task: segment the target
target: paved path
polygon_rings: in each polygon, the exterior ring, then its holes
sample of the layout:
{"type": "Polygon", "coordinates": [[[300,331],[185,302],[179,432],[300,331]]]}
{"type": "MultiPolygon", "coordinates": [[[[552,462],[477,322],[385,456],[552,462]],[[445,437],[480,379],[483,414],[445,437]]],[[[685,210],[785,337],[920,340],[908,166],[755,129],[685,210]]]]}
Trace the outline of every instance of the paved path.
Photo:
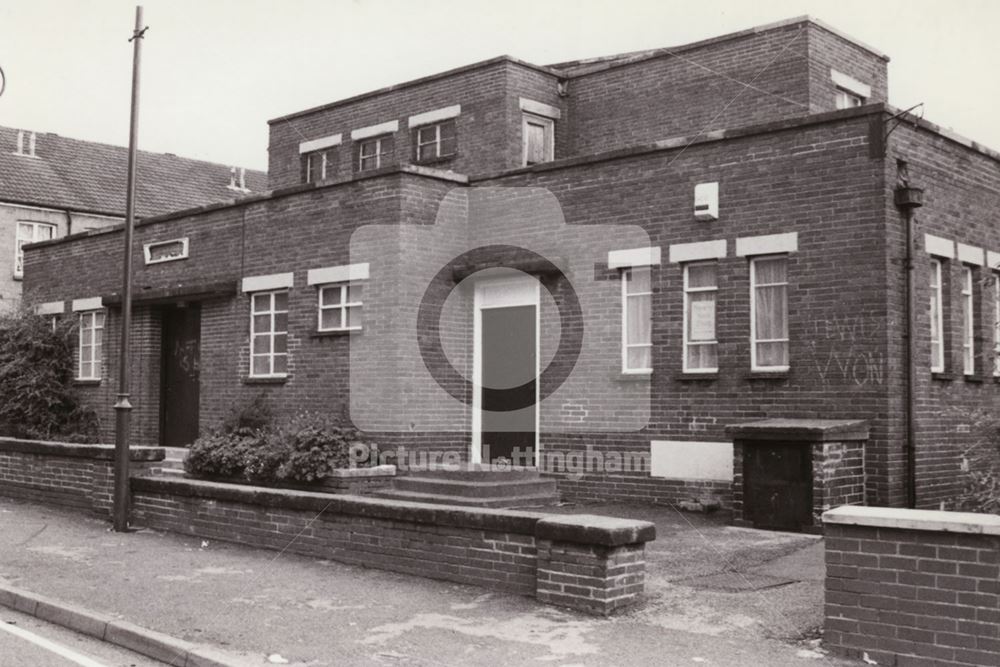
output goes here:
{"type": "Polygon", "coordinates": [[[22,588],[113,615],[174,636],[245,654],[249,664],[267,664],[266,656],[276,654],[301,667],[333,665],[740,665],[848,665],[817,653],[808,642],[793,641],[816,622],[815,581],[741,593],[705,588],[698,577],[722,569],[724,585],[730,563],[755,576],[760,567],[766,569],[789,558],[804,557],[810,577],[818,576],[814,539],[730,529],[696,516],[690,520],[655,511],[626,508],[636,516],[645,512],[660,524],[661,536],[650,553],[650,595],[644,606],[616,618],[598,619],[537,604],[531,599],[320,560],[148,531],[126,535],[111,533],[104,521],[0,498],[0,577],[22,588]]]}

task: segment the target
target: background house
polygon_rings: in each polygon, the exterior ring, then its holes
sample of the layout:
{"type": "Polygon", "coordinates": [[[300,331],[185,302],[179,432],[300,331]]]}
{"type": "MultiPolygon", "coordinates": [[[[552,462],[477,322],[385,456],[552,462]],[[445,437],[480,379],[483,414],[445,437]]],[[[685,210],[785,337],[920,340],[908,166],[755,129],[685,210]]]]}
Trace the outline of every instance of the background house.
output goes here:
{"type": "MultiPolygon", "coordinates": [[[[0,127],[0,309],[16,306],[21,296],[23,245],[118,224],[124,219],[127,160],[127,148],[63,137],[55,134],[0,127]]],[[[168,154],[140,152],[137,169],[136,215],[140,218],[221,201],[231,200],[266,189],[266,174],[168,154]]]]}

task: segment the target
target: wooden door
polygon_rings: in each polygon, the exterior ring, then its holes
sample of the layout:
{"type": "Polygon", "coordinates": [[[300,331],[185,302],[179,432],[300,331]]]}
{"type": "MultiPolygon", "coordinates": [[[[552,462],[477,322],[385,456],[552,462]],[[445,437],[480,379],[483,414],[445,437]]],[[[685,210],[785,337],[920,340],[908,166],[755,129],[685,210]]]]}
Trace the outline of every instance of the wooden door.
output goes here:
{"type": "Polygon", "coordinates": [[[744,518],[758,528],[777,530],[800,531],[812,524],[812,464],[811,447],[806,444],[784,443],[761,443],[750,445],[744,443],[744,518]]]}
{"type": "Polygon", "coordinates": [[[173,447],[184,447],[189,445],[198,437],[199,429],[200,371],[200,306],[196,304],[183,307],[170,307],[162,310],[161,394],[160,439],[162,446],[173,447]]]}

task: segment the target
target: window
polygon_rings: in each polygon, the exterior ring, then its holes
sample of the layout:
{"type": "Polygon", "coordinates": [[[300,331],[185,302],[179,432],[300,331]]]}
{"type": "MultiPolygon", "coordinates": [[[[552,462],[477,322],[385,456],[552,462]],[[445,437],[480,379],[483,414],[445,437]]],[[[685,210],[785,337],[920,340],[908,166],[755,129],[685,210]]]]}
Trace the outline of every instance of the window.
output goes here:
{"type": "Polygon", "coordinates": [[[362,326],[362,286],[358,284],[343,283],[339,284],[323,286],[319,288],[319,308],[318,331],[347,331],[360,330],[362,326]]]}
{"type": "Polygon", "coordinates": [[[684,266],[684,355],[683,368],[685,372],[710,372],[718,370],[716,328],[717,262],[690,263],[684,266]]]}
{"type": "Polygon", "coordinates": [[[942,261],[937,259],[931,259],[930,291],[930,319],[931,335],[931,372],[944,372],[944,337],[943,316],[942,261]]]}
{"type": "Polygon", "coordinates": [[[846,90],[838,88],[836,91],[835,103],[836,109],[845,109],[863,106],[865,102],[865,98],[861,96],[846,90]]]}
{"type": "Polygon", "coordinates": [[[105,315],[104,311],[89,311],[80,313],[79,321],[78,369],[77,380],[101,380],[101,373],[103,338],[105,315]]]}
{"type": "Polygon", "coordinates": [[[391,160],[394,144],[392,136],[384,136],[360,141],[358,151],[358,170],[363,171],[377,169],[388,164],[391,160]]]}
{"type": "Polygon", "coordinates": [[[335,169],[335,151],[331,150],[321,150],[305,154],[303,168],[303,178],[305,183],[315,183],[333,176],[335,169]]]}
{"type": "Polygon", "coordinates": [[[624,270],[622,278],[623,300],[623,373],[652,373],[652,355],[651,330],[652,326],[651,309],[652,292],[651,285],[651,272],[649,267],[637,267],[624,270]]]}
{"type": "Polygon", "coordinates": [[[995,377],[1000,377],[1000,274],[994,273],[993,278],[994,319],[994,368],[993,373],[995,377]]]}
{"type": "Polygon", "coordinates": [[[23,277],[23,246],[30,243],[52,239],[55,235],[55,225],[45,223],[18,221],[17,226],[15,249],[15,258],[14,277],[23,277]]]}
{"type": "Polygon", "coordinates": [[[751,361],[752,370],[787,370],[789,365],[788,305],[787,300],[787,257],[783,256],[754,258],[751,262],[751,361]]]}
{"type": "Polygon", "coordinates": [[[974,305],[974,268],[964,265],[963,270],[962,297],[963,329],[962,345],[963,361],[963,375],[971,375],[975,374],[975,346],[974,342],[975,332],[974,305]]]}
{"type": "Polygon", "coordinates": [[[554,120],[527,113],[522,113],[523,153],[523,165],[528,166],[554,160],[554,120]]]}
{"type": "Polygon", "coordinates": [[[251,366],[250,375],[254,377],[283,376],[287,373],[288,359],[287,333],[288,329],[288,292],[284,290],[269,292],[252,293],[251,342],[251,366]]]}
{"type": "Polygon", "coordinates": [[[449,120],[444,122],[417,128],[414,136],[415,158],[416,162],[428,161],[455,155],[457,147],[456,125],[454,120],[449,120]]]}

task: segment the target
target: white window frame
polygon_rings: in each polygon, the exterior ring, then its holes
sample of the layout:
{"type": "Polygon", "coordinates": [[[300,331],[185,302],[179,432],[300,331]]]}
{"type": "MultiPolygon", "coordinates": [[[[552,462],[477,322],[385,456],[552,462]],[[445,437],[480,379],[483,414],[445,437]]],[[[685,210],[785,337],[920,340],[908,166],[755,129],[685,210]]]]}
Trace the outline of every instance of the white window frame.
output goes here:
{"type": "Polygon", "coordinates": [[[835,108],[838,110],[854,108],[864,106],[867,98],[854,92],[839,87],[836,89],[835,104],[835,108]]]}
{"type": "Polygon", "coordinates": [[[392,135],[383,135],[385,136],[372,137],[359,140],[358,157],[358,172],[376,170],[382,167],[382,155],[388,155],[388,152],[383,150],[383,142],[386,140],[392,140],[392,135]],[[365,145],[375,145],[375,153],[365,155],[365,145]],[[364,167],[364,162],[374,158],[375,162],[375,167],[364,167]]]}
{"type": "Polygon", "coordinates": [[[785,309],[784,317],[787,328],[790,324],[789,317],[788,299],[789,295],[787,275],[788,265],[788,254],[772,254],[755,256],[750,259],[750,316],[751,334],[750,338],[751,366],[751,371],[774,372],[781,372],[790,370],[790,364],[771,366],[759,366],[757,362],[757,351],[756,347],[758,343],[775,343],[784,342],[788,347],[788,356],[790,361],[790,334],[784,338],[772,339],[758,339],[756,329],[756,296],[758,287],[764,287],[785,286],[785,297],[784,301],[785,309]],[[783,258],[786,262],[786,280],[782,283],[770,283],[758,285],[756,278],[757,268],[757,261],[769,261],[783,258]]]}
{"type": "Polygon", "coordinates": [[[281,332],[277,331],[276,326],[277,314],[288,314],[288,303],[283,311],[275,308],[276,295],[284,293],[290,297],[290,293],[288,289],[271,290],[254,292],[250,294],[250,337],[249,360],[249,376],[254,378],[287,377],[289,354],[287,344],[285,353],[275,352],[275,338],[283,333],[288,341],[288,328],[281,332]],[[254,357],[267,357],[269,373],[254,373],[254,361],[254,357]],[[270,315],[270,328],[266,331],[256,332],[256,316],[270,315]],[[255,353],[255,341],[257,337],[269,337],[269,351],[265,353],[255,353]],[[275,372],[275,359],[283,355],[286,359],[286,372],[275,372]],[[256,310],[257,297],[268,296],[268,307],[264,310],[256,310]]]}
{"type": "Polygon", "coordinates": [[[102,309],[83,311],[79,313],[79,326],[77,352],[76,379],[82,381],[93,381],[102,379],[103,354],[103,333],[105,326],[106,312],[102,309]],[[84,344],[83,333],[86,329],[91,332],[91,344],[84,344]],[[90,374],[84,374],[83,366],[85,362],[90,366],[90,374]]]}
{"type": "Polygon", "coordinates": [[[621,272],[622,318],[621,330],[622,334],[621,344],[622,364],[622,373],[632,375],[648,375],[653,373],[652,360],[652,269],[648,266],[624,267],[621,272]],[[643,343],[628,343],[628,306],[630,298],[647,296],[650,300],[650,341],[643,343]],[[650,366],[646,368],[630,368],[628,364],[628,351],[635,348],[650,348],[650,366]],[[629,278],[635,270],[650,272],[650,288],[648,292],[629,292],[629,278]]]}
{"type": "Polygon", "coordinates": [[[687,262],[683,266],[683,326],[682,367],[684,373],[718,373],[718,356],[717,319],[714,323],[713,340],[693,342],[689,341],[689,326],[690,294],[713,292],[713,307],[717,317],[718,297],[718,262],[714,261],[687,262]],[[690,368],[688,364],[688,351],[689,347],[697,346],[701,347],[711,345],[716,346],[716,366],[708,368],[690,368]],[[693,266],[711,266],[715,269],[716,283],[714,287],[689,287],[689,269],[693,266]]]}
{"type": "Polygon", "coordinates": [[[993,280],[994,318],[994,368],[993,373],[994,377],[1000,377],[1000,274],[995,272],[992,274],[993,280]]]}
{"type": "Polygon", "coordinates": [[[55,239],[58,232],[57,224],[25,220],[16,220],[15,238],[14,278],[23,278],[23,245],[44,240],[55,239]],[[39,230],[44,228],[51,229],[53,233],[46,239],[40,239],[38,235],[39,230]],[[28,239],[22,238],[21,233],[22,226],[31,228],[31,234],[32,238],[28,239]]]}
{"type": "Polygon", "coordinates": [[[555,123],[554,119],[527,112],[522,111],[522,166],[530,166],[528,162],[528,124],[534,124],[543,127],[545,144],[545,154],[544,159],[539,163],[549,162],[554,160],[554,145],[555,123]]]}
{"type": "Polygon", "coordinates": [[[454,156],[458,150],[446,154],[442,154],[442,139],[441,130],[444,125],[448,123],[455,123],[454,119],[447,119],[433,124],[425,125],[414,128],[416,135],[415,137],[416,161],[419,162],[441,158],[454,156]],[[422,133],[432,131],[435,137],[430,141],[422,141],[422,133]],[[422,149],[433,147],[433,155],[422,155],[422,149]]]}
{"type": "Polygon", "coordinates": [[[319,181],[324,180],[328,177],[328,168],[330,165],[328,154],[328,149],[321,149],[306,154],[306,183],[313,183],[318,182],[311,179],[312,169],[312,164],[314,159],[319,158],[322,160],[319,171],[320,173],[319,181]]]}
{"type": "Polygon", "coordinates": [[[962,346],[963,356],[963,372],[965,376],[975,375],[975,339],[974,268],[963,264],[962,300],[963,304],[962,312],[963,340],[962,346]]]}
{"type": "Polygon", "coordinates": [[[348,301],[350,287],[363,286],[358,282],[342,282],[319,285],[317,292],[318,302],[317,325],[317,332],[359,331],[363,329],[363,325],[348,327],[348,308],[355,307],[361,308],[363,314],[363,301],[348,301]],[[330,311],[340,311],[340,327],[323,327],[323,314],[330,311]],[[340,291],[340,302],[334,304],[324,305],[323,296],[326,291],[340,291]]]}
{"type": "Polygon", "coordinates": [[[929,287],[931,294],[930,312],[931,344],[931,372],[940,373],[945,372],[945,358],[943,318],[944,314],[943,295],[943,261],[933,256],[931,262],[931,278],[929,287]],[[933,363],[935,349],[938,351],[939,364],[933,363]]]}

